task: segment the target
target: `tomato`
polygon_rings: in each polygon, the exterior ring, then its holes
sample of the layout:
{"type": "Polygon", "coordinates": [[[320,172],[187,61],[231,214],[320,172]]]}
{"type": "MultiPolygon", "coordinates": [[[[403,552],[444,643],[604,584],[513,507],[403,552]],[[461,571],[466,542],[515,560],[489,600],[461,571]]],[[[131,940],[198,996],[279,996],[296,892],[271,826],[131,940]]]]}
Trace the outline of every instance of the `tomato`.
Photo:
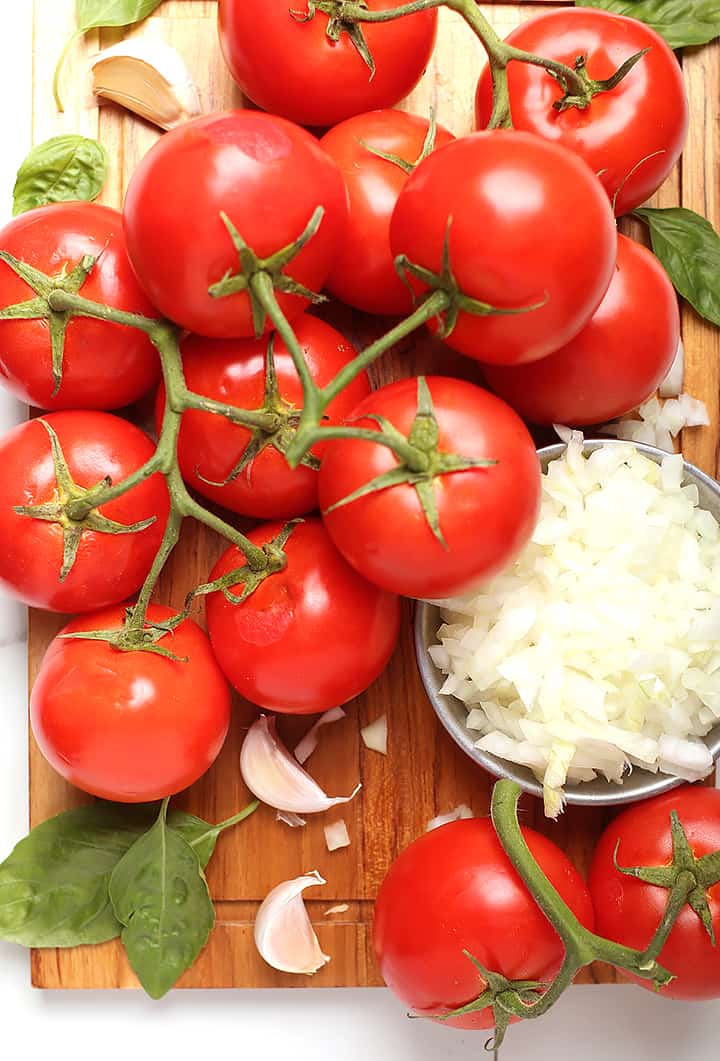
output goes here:
{"type": "MultiPolygon", "coordinates": [[[[409,175],[396,163],[382,159],[367,149],[371,147],[414,164],[421,156],[429,126],[426,119],[395,110],[379,110],[351,118],[332,129],[321,140],[322,147],[335,159],[343,174],[349,193],[350,215],[343,245],[327,283],[328,291],[353,307],[370,313],[405,315],[412,311],[412,299],[407,287],[396,273],[389,237],[390,220],[399,195],[409,175]]],[[[439,147],[455,139],[451,133],[438,126],[434,146],[439,147]]]]}
{"type": "MultiPolygon", "coordinates": [[[[508,44],[573,66],[578,56],[586,57],[588,77],[598,80],[608,79],[625,60],[645,48],[649,50],[613,90],[596,95],[585,110],[573,107],[560,112],[552,105],[564,95],[557,81],[540,66],[512,61],[508,67],[508,85],[514,128],[534,133],[577,152],[598,176],[611,199],[617,192],[616,214],[628,213],[654,193],[669,174],[683,149],[688,127],[688,106],[682,73],[674,53],[658,33],[641,21],[599,10],[570,7],[545,12],[523,23],[507,37],[508,44]]],[[[479,128],[488,124],[492,107],[492,89],[489,68],[484,69],[477,86],[476,109],[479,128]]]]}
{"type": "MultiPolygon", "coordinates": [[[[684,785],[666,794],[631,806],[610,823],[596,847],[588,881],[595,912],[598,933],[610,939],[640,950],[648,946],[665,911],[670,890],[623,874],[614,865],[615,850],[621,867],[668,867],[673,858],[670,813],[676,811],[694,856],[698,859],[720,850],[720,790],[684,785]]],[[[668,997],[686,999],[707,999],[720,997],[720,948],[714,947],[697,914],[687,904],[682,910],[658,958],[659,962],[677,977],[660,992],[668,997]]],[[[715,933],[720,939],[720,887],[719,883],[706,890],[705,894],[715,933]]],[[[636,980],[642,987],[653,989],[650,981],[636,980]]]]}
{"type": "MultiPolygon", "coordinates": [[[[417,1014],[440,1015],[467,1004],[481,994],[486,984],[463,950],[470,952],[483,966],[512,980],[549,981],[558,972],[564,953],[562,941],[535,902],[508,859],[488,819],[468,819],[446,824],[420,837],[400,854],[381,885],[375,908],[374,945],[380,972],[387,986],[417,1014]]],[[[590,930],[593,926],[592,906],[584,882],[565,854],[552,842],[529,828],[522,828],[523,835],[538,864],[576,916],[590,930]]],[[[446,1026],[479,1029],[493,1026],[492,1012],[487,1009],[443,1022],[446,1026]]]]}
{"type": "MultiPolygon", "coordinates": [[[[396,596],[385,593],[360,578],[334,548],[320,520],[311,518],[295,528],[285,547],[287,568],[266,578],[242,605],[234,605],[218,591],[207,598],[208,629],[215,654],[229,681],[244,697],[259,706],[284,713],[298,714],[322,711],[344,703],[363,692],[382,673],[397,643],[400,620],[400,603],[396,596]]],[[[224,553],[209,576],[211,581],[243,565],[244,557],[234,546],[224,553]]],[[[272,540],[282,529],[279,524],[264,524],[249,533],[249,539],[259,546],[272,540]]]]}
{"type": "MultiPolygon", "coordinates": [[[[462,353],[488,363],[511,364],[535,360],[557,350],[577,334],[594,313],[610,283],[616,256],[616,226],[607,198],[591,170],[577,155],[529,134],[499,131],[475,134],[445,146],[425,159],[409,178],[399,198],[391,223],[391,245],[394,254],[406,254],[412,262],[440,274],[448,226],[450,266],[462,293],[499,309],[537,308],[508,315],[479,316],[461,312],[447,344],[462,353]]],[[[430,328],[437,332],[437,318],[431,319],[430,328]]]]}
{"type": "MultiPolygon", "coordinates": [[[[68,491],[58,479],[52,457],[50,434],[40,420],[31,420],[12,429],[0,441],[0,542],[0,586],[30,606],[63,612],[85,612],[123,600],[141,587],[161,542],[169,509],[169,499],[163,477],[157,473],[131,489],[127,493],[95,510],[100,516],[127,526],[155,517],[155,522],[145,529],[131,533],[107,533],[92,529],[93,517],[77,524],[62,507],[71,499],[68,491]],[[75,560],[64,581],[60,580],[63,558],[63,542],[81,529],[75,560]],[[43,519],[17,513],[14,506],[57,505],[56,519],[43,519]],[[65,534],[60,519],[66,522],[65,534]]],[[[153,443],[140,429],[118,417],[102,412],[63,411],[42,417],[58,439],[72,482],[81,489],[95,486],[108,476],[116,484],[139,468],[155,453],[153,443]]]]}
{"type": "Polygon", "coordinates": [[[490,387],[526,419],[541,424],[559,423],[577,426],[605,422],[625,414],[645,401],[661,383],[673,362],[680,336],[680,322],[677,298],[667,274],[656,258],[640,244],[621,235],[618,239],[618,255],[613,278],[602,302],[585,328],[562,349],[538,362],[514,366],[486,366],[485,376],[490,387]]]}
{"type": "MultiPolygon", "coordinates": [[[[43,319],[0,320],[0,374],[6,387],[24,403],[50,410],[71,408],[116,409],[135,401],[153,386],[159,374],[159,359],[147,336],[135,329],[108,322],[78,317],[71,319],[66,329],[61,383],[55,395],[48,321],[43,319]]],[[[23,213],[0,230],[0,248],[39,271],[60,281],[75,269],[87,254],[97,260],[78,292],[82,297],[119,309],[148,316],[157,315],[133,274],[127,255],[121,213],[96,203],[56,203],[23,213]]],[[[0,307],[5,308],[37,297],[32,288],[5,263],[0,261],[0,307]]]]}
{"type": "MultiPolygon", "coordinates": [[[[534,443],[522,421],[504,402],[469,382],[443,377],[427,377],[439,431],[438,450],[468,458],[496,460],[498,464],[431,477],[443,544],[431,530],[415,486],[404,483],[369,494],[329,512],[329,508],[367,483],[397,466],[397,459],[387,447],[360,439],[329,441],[321,464],[319,494],[324,522],[335,545],[362,575],[383,588],[415,598],[441,598],[461,593],[509,564],[528,540],[536,522],[540,496],[540,473],[534,443]]],[[[418,393],[417,379],[406,379],[384,387],[370,395],[352,414],[359,427],[378,428],[368,414],[382,415],[407,436],[417,411],[418,393]]]]}
{"type": "MultiPolygon", "coordinates": [[[[130,803],[158,800],[188,787],[212,765],[224,743],[230,720],[230,692],[203,631],[188,618],[157,643],[178,657],[177,661],[147,651],[121,652],[104,641],[56,638],[51,642],[32,690],[30,710],[33,733],[42,753],[63,777],[77,787],[102,798],[130,803]]],[[[123,624],[125,609],[117,606],[73,620],[60,634],[97,630],[119,630],[123,624]]],[[[160,622],[176,615],[167,607],[152,604],[148,610],[148,621],[160,622]]]]}
{"type": "MultiPolygon", "coordinates": [[[[208,289],[227,275],[241,272],[239,256],[221,216],[223,212],[255,253],[264,259],[299,239],[319,205],[326,210],[318,231],[282,272],[314,291],[322,288],[338,251],[347,218],[347,195],[339,169],[308,132],[281,118],[252,111],[235,110],[197,118],[166,134],[143,159],[132,178],[126,194],[124,213],[130,259],[143,287],[164,314],[188,330],[215,337],[254,336],[250,299],[246,291],[213,298],[208,289]]],[[[307,298],[280,292],[277,301],[290,320],[299,316],[308,306],[307,298]]]]}
{"type": "MultiPolygon", "coordinates": [[[[284,116],[303,125],[330,126],[348,117],[374,108],[394,106],[415,87],[430,60],[436,37],[437,11],[427,11],[382,24],[365,24],[360,27],[376,67],[373,75],[345,30],[335,42],[327,36],[329,17],[318,11],[308,20],[309,0],[221,0],[219,7],[219,31],[222,50],[232,75],[245,95],[261,108],[284,116]]],[[[368,0],[368,9],[389,9],[402,6],[405,0],[368,0]]]]}
{"type": "MultiPolygon", "coordinates": [[[[274,436],[257,436],[267,445],[236,477],[225,483],[240,461],[252,438],[251,431],[210,413],[190,409],[184,412],[178,446],[178,459],[183,477],[197,492],[235,512],[263,519],[287,519],[317,508],[317,471],[302,465],[292,471],[282,453],[286,443],[293,435],[293,411],[302,410],[302,389],[291,357],[282,341],[275,336],[272,346],[278,392],[271,409],[282,414],[283,422],[274,436]]],[[[187,386],[196,393],[253,411],[263,405],[268,340],[221,340],[190,336],[181,346],[187,386]]],[[[294,328],[316,384],[326,385],[355,354],[349,343],[333,328],[308,314],[299,320],[294,328]]],[[[330,422],[340,422],[371,389],[364,372],[329,405],[326,414],[330,422]]],[[[164,386],[158,393],[158,419],[164,408],[164,386]]],[[[318,445],[313,452],[319,456],[324,448],[318,445]]]]}

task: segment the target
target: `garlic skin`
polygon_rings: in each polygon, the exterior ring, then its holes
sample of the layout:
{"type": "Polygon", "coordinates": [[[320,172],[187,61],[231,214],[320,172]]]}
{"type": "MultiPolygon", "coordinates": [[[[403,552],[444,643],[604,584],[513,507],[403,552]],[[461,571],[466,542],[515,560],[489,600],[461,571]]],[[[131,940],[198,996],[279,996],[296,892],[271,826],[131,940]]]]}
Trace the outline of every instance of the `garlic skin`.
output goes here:
{"type": "Polygon", "coordinates": [[[308,874],[279,884],[267,896],[259,908],[254,927],[255,944],[262,958],[272,967],[282,972],[312,975],[330,961],[330,956],[323,953],[311,924],[303,899],[303,891],[310,887],[327,884],[325,880],[316,870],[308,874]]]}
{"type": "Polygon", "coordinates": [[[319,742],[319,731],[323,727],[346,717],[346,712],[340,707],[335,707],[322,714],[296,746],[293,753],[299,763],[303,765],[316,749],[319,742]]]}
{"type": "Polygon", "coordinates": [[[307,824],[305,820],[298,815],[284,811],[277,811],[275,816],[277,821],[281,822],[292,828],[298,828],[303,827],[307,824]]]}
{"type": "Polygon", "coordinates": [[[95,95],[118,104],[165,130],[169,130],[201,112],[199,93],[179,53],[164,41],[154,39],[124,41],[99,53],[91,61],[92,90],[95,95]]]}
{"type": "Polygon", "coordinates": [[[250,791],[259,799],[275,809],[296,814],[320,813],[340,804],[349,803],[361,788],[359,783],[348,797],[330,797],[292,756],[277,736],[275,719],[262,714],[250,728],[243,743],[240,756],[240,766],[242,777],[250,791]]]}
{"type": "Polygon", "coordinates": [[[427,823],[425,831],[429,832],[444,825],[459,820],[474,818],[473,810],[465,804],[460,804],[449,812],[436,816],[427,823]]]}

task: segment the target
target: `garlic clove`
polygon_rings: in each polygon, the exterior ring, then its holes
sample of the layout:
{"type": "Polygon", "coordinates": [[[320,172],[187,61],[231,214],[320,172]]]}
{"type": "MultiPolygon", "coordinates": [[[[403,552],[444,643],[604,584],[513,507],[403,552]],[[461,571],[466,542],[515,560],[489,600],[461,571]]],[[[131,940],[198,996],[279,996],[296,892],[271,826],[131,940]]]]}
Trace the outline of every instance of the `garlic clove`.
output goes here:
{"type": "Polygon", "coordinates": [[[361,729],[361,736],[364,743],[368,749],[387,755],[388,727],[387,716],[383,715],[365,727],[361,729]]]}
{"type": "Polygon", "coordinates": [[[325,712],[313,725],[297,745],[293,753],[296,759],[300,764],[304,764],[317,747],[319,742],[319,730],[324,726],[347,717],[345,712],[341,707],[336,707],[325,712]]]}
{"type": "Polygon", "coordinates": [[[324,832],[327,849],[330,852],[343,848],[349,847],[351,842],[345,821],[341,819],[324,827],[324,832]]]}
{"type": "Polygon", "coordinates": [[[359,783],[348,797],[330,797],[292,756],[277,736],[275,719],[261,715],[251,727],[244,740],[240,756],[240,766],[242,777],[250,791],[259,799],[275,809],[296,814],[319,813],[339,804],[349,803],[361,788],[359,783]]]}
{"type": "Polygon", "coordinates": [[[330,957],[323,953],[311,924],[303,899],[303,893],[306,888],[326,884],[325,880],[317,871],[313,872],[277,885],[267,896],[260,907],[255,921],[254,936],[256,946],[263,959],[272,967],[283,972],[312,975],[330,961],[330,957]]]}
{"type": "Polygon", "coordinates": [[[92,88],[95,95],[118,104],[165,130],[171,129],[201,112],[198,89],[192,81],[182,58],[177,51],[165,42],[155,39],[124,41],[99,53],[91,62],[92,88]]]}

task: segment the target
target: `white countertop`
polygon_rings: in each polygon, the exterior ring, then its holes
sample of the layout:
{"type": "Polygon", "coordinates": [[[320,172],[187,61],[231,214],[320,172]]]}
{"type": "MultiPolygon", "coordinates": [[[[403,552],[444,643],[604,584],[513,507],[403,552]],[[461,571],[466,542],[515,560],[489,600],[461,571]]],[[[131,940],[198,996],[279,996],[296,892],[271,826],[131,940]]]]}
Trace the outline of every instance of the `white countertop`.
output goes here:
{"type": "MultiPolygon", "coordinates": [[[[0,943],[0,1008],[3,1054],[77,1061],[165,1058],[174,1061],[201,1057],[203,1051],[257,1061],[480,1061],[484,1038],[405,1018],[403,1007],[384,990],[209,991],[175,992],[157,1004],[136,992],[41,992],[30,989],[28,954],[19,948],[0,943]]],[[[716,1057],[720,1002],[693,1004],[664,1001],[637,987],[574,987],[541,1022],[511,1029],[501,1057],[505,1061],[703,1061],[716,1057]]],[[[0,597],[0,671],[3,694],[3,729],[0,741],[0,858],[27,832],[27,797],[26,658],[24,610],[0,597]]],[[[31,58],[31,0],[0,0],[4,23],[0,83],[2,146],[0,153],[0,220],[10,216],[10,193],[16,170],[29,145],[31,58]]],[[[0,391],[0,433],[24,417],[24,410],[0,391]]]]}

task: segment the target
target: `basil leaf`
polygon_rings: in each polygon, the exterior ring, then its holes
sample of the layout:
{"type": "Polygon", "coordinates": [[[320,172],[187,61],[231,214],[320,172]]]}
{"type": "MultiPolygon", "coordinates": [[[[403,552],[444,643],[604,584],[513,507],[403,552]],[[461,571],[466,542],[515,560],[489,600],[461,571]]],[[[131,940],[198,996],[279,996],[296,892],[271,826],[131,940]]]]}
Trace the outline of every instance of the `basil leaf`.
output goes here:
{"type": "Polygon", "coordinates": [[[653,251],[665,268],[675,288],[694,308],[703,317],[720,327],[720,236],[706,219],[691,210],[679,208],[639,208],[633,213],[648,223],[653,251]]]}
{"type": "Polygon", "coordinates": [[[720,0],[575,0],[580,6],[598,8],[637,19],[646,23],[656,30],[674,50],[689,45],[705,44],[720,35],[720,0]]]}
{"type": "Polygon", "coordinates": [[[79,32],[85,32],[91,29],[105,27],[122,27],[131,25],[144,19],[159,7],[161,0],[76,0],[76,15],[79,32]]]}
{"type": "Polygon", "coordinates": [[[167,802],[165,799],[157,820],[150,830],[137,840],[116,866],[110,879],[109,891],[116,917],[124,925],[121,937],[131,965],[146,992],[154,999],[163,998],[185,970],[191,967],[205,945],[215,920],[215,914],[205,878],[195,853],[188,843],[166,824],[167,802]]]}
{"type": "Polygon", "coordinates": [[[26,946],[43,947],[62,947],[103,942],[117,936],[120,929],[108,898],[108,881],[118,862],[148,827],[148,812],[105,803],[100,803],[64,812],[43,823],[18,843],[10,855],[0,866],[0,938],[26,946]]]}
{"type": "Polygon", "coordinates": [[[31,150],[18,171],[13,194],[13,214],[17,215],[34,208],[55,202],[84,200],[91,201],[99,195],[105,182],[108,163],[107,150],[99,142],[77,135],[60,135],[45,141],[31,150]]]}

